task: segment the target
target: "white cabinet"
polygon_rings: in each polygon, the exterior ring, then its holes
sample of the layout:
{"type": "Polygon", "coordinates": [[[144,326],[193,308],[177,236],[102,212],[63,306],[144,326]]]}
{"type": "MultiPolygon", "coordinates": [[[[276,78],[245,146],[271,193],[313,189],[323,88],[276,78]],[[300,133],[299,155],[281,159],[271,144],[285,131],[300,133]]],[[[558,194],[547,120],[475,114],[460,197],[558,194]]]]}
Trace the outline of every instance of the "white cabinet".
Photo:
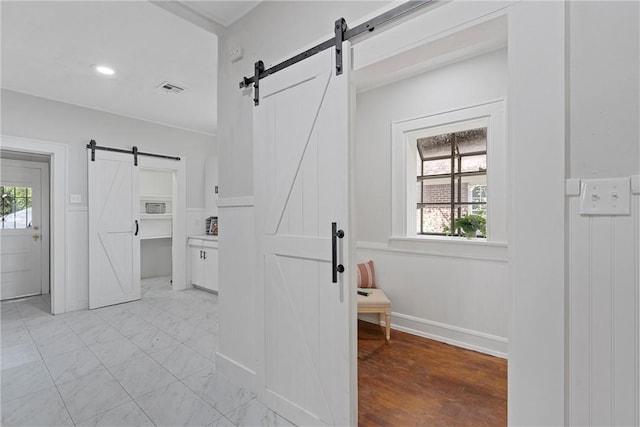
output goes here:
{"type": "Polygon", "coordinates": [[[218,292],[218,242],[207,236],[200,238],[188,238],[191,261],[191,284],[208,290],[218,292]]]}

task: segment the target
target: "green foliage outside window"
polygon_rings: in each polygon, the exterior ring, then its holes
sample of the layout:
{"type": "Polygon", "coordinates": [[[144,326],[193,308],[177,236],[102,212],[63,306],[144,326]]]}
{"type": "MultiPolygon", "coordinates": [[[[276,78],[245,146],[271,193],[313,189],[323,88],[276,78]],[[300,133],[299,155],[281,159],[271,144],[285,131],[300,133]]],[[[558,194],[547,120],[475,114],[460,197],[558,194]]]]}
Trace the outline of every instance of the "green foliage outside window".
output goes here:
{"type": "Polygon", "coordinates": [[[30,222],[30,212],[26,210],[32,206],[32,189],[28,187],[0,186],[0,214],[2,218],[2,228],[25,228],[30,222]],[[22,215],[18,214],[22,211],[22,215]]]}

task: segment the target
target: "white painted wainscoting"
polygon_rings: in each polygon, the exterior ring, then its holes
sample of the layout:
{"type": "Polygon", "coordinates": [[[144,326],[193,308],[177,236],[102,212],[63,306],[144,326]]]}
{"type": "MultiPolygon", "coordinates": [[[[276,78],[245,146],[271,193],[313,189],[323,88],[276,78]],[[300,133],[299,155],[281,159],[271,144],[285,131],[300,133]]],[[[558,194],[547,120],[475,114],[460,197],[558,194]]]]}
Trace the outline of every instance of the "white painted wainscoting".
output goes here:
{"type": "MultiPolygon", "coordinates": [[[[357,262],[363,262],[370,259],[374,261],[376,282],[392,302],[392,328],[402,331],[505,358],[507,357],[509,308],[507,246],[503,244],[460,241],[421,241],[417,239],[394,240],[389,244],[366,242],[358,242],[356,252],[357,262]]],[[[376,317],[360,316],[363,320],[376,321],[376,317]]]]}
{"type": "Polygon", "coordinates": [[[86,310],[89,306],[88,299],[88,288],[89,278],[88,265],[89,261],[88,246],[88,208],[85,206],[67,207],[66,213],[67,219],[67,230],[66,261],[67,281],[65,286],[66,292],[66,299],[65,303],[66,311],[86,310]]]}
{"type": "Polygon", "coordinates": [[[580,214],[580,179],[569,179],[567,185],[569,220],[568,251],[568,340],[569,394],[568,409],[569,424],[575,426],[594,425],[640,426],[640,323],[639,319],[640,201],[640,186],[636,175],[632,180],[631,216],[584,216],[580,214]]]}
{"type": "Polygon", "coordinates": [[[256,249],[255,244],[255,210],[253,197],[228,197],[218,199],[219,231],[219,299],[220,329],[219,350],[216,356],[216,367],[218,371],[239,384],[251,390],[255,390],[257,365],[256,360],[258,326],[254,297],[256,293],[255,266],[256,249]]]}

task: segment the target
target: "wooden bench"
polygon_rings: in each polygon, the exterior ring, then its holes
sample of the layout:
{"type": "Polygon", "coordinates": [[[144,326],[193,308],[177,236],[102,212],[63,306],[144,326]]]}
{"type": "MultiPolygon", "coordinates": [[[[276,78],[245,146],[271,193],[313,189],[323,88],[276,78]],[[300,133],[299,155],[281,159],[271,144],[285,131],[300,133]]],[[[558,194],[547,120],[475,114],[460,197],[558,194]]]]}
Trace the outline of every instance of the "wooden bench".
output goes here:
{"type": "Polygon", "coordinates": [[[378,289],[367,289],[374,292],[367,296],[357,294],[358,314],[371,313],[378,313],[378,322],[380,323],[382,314],[385,314],[386,341],[390,341],[391,309],[391,303],[382,290],[378,289]]]}

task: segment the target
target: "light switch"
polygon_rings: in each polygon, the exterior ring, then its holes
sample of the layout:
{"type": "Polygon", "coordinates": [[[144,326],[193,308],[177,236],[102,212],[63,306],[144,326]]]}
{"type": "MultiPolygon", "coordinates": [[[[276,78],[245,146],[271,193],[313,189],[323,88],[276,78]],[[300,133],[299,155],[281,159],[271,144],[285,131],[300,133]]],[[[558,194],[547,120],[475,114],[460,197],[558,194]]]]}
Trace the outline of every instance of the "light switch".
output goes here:
{"type": "Polygon", "coordinates": [[[82,199],[81,194],[70,194],[70,203],[73,204],[80,204],[82,203],[82,199]]]}
{"type": "Polygon", "coordinates": [[[630,215],[630,203],[631,183],[630,178],[606,178],[604,179],[588,179],[582,180],[581,191],[581,200],[580,213],[583,215],[630,215]]]}

